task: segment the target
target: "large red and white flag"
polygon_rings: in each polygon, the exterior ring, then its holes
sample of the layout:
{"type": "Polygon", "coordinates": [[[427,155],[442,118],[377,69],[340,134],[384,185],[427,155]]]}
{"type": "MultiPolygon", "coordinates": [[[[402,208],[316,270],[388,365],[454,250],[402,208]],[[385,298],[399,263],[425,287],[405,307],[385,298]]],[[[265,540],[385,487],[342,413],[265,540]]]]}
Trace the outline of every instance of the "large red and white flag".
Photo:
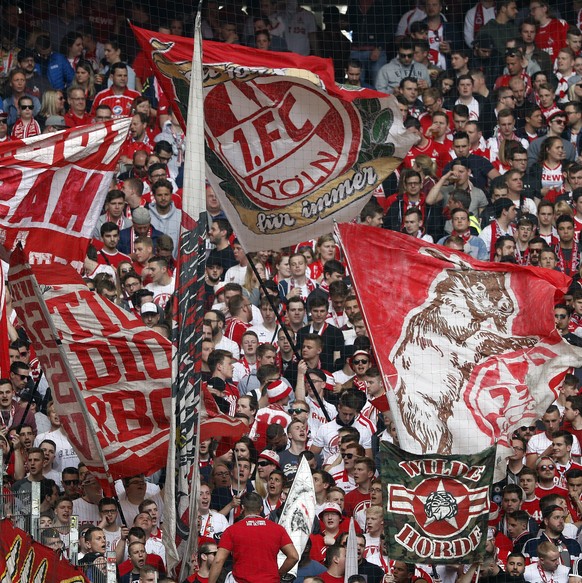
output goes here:
{"type": "Polygon", "coordinates": [[[61,557],[53,550],[36,541],[26,532],[14,526],[9,519],[1,519],[0,524],[0,581],[4,582],[19,583],[89,583],[82,571],[61,557]]]}
{"type": "MultiPolygon", "coordinates": [[[[395,97],[371,91],[343,91],[335,85],[331,60],[288,53],[276,53],[205,40],[203,47],[204,132],[206,144],[206,175],[246,252],[292,245],[332,230],[334,221],[349,221],[356,217],[372,193],[399,164],[414,142],[414,136],[404,129],[395,97]]],[[[185,128],[188,114],[188,93],[192,71],[193,43],[191,39],[162,34],[134,27],[134,32],[159,82],[185,128]]]]}
{"type": "Polygon", "coordinates": [[[582,366],[582,351],[563,340],[554,326],[553,305],[568,289],[569,278],[560,273],[546,269],[477,261],[464,254],[399,233],[358,225],[342,224],[338,230],[375,354],[385,382],[401,448],[412,453],[468,454],[483,450],[497,441],[497,467],[504,464],[512,431],[521,425],[531,425],[557,397],[557,388],[568,368],[582,366]]]}
{"type": "Polygon", "coordinates": [[[89,290],[80,277],[70,266],[35,266],[34,271],[22,261],[22,253],[15,251],[12,256],[9,278],[15,308],[28,333],[49,383],[63,427],[79,456],[87,466],[102,482],[142,473],[149,474],[164,467],[168,453],[172,346],[168,340],[149,328],[144,327],[141,320],[89,290]]]}
{"type": "Polygon", "coordinates": [[[80,272],[92,233],[101,211],[119,156],[119,151],[127,136],[131,118],[125,118],[109,122],[75,128],[68,130],[0,144],[0,244],[11,252],[19,242],[24,249],[30,264],[69,263],[80,272]]]}

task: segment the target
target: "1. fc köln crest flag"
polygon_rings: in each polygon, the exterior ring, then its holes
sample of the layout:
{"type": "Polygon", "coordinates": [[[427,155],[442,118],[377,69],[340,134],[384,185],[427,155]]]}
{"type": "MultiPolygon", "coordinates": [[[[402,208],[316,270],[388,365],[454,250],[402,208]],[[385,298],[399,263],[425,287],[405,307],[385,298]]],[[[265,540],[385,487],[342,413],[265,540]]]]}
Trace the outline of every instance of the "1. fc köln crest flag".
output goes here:
{"type": "MultiPolygon", "coordinates": [[[[404,129],[395,98],[371,91],[343,91],[335,85],[331,61],[288,53],[275,53],[221,43],[205,41],[202,56],[206,154],[206,175],[246,252],[285,247],[332,230],[333,221],[347,221],[356,217],[374,189],[397,167],[412,145],[415,138],[404,129]]],[[[134,32],[152,66],[157,79],[182,122],[186,120],[194,41],[133,27],[134,32]]]]}
{"type": "Polygon", "coordinates": [[[168,453],[172,346],[168,340],[153,330],[145,327],[139,318],[89,290],[79,275],[69,266],[55,265],[30,267],[22,261],[23,253],[17,249],[12,255],[9,279],[15,308],[28,333],[50,385],[58,414],[64,429],[80,458],[105,487],[113,479],[153,473],[165,465],[168,453]]]}
{"type": "Polygon", "coordinates": [[[553,305],[567,291],[570,279],[560,273],[546,269],[477,261],[465,254],[399,233],[360,225],[341,224],[338,231],[375,355],[382,373],[401,448],[416,453],[469,454],[497,443],[497,469],[504,473],[505,458],[511,451],[508,446],[512,431],[522,425],[531,425],[557,397],[557,388],[568,368],[582,366],[582,350],[567,343],[555,329],[553,305]]]}
{"type": "Polygon", "coordinates": [[[492,481],[495,456],[495,446],[473,455],[415,455],[404,451],[392,444],[383,442],[381,446],[382,480],[383,487],[385,540],[388,547],[387,554],[391,559],[412,563],[472,563],[482,558],[485,548],[489,510],[489,488],[492,481]]]}
{"type": "Polygon", "coordinates": [[[82,126],[68,130],[0,144],[0,243],[10,252],[19,244],[24,248],[29,264],[68,263],[81,272],[86,251],[98,219],[118,161],[120,149],[126,139],[130,123],[130,117],[104,123],[82,126]]]}

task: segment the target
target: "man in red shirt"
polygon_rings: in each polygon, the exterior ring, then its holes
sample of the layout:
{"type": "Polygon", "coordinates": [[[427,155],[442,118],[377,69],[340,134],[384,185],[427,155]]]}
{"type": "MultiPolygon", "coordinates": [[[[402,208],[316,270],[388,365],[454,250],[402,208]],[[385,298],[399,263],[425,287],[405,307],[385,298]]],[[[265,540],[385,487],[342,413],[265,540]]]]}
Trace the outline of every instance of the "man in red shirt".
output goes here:
{"type": "Polygon", "coordinates": [[[250,322],[252,318],[252,309],[250,301],[243,296],[237,295],[232,298],[228,303],[228,307],[231,317],[227,319],[224,333],[226,337],[236,342],[240,349],[242,345],[242,336],[250,327],[250,322]]]}
{"type": "Polygon", "coordinates": [[[374,477],[375,467],[373,460],[367,457],[361,457],[356,459],[353,472],[356,489],[348,493],[345,498],[344,507],[344,513],[348,516],[353,516],[356,512],[367,508],[370,504],[370,489],[371,483],[374,477]]]}
{"type": "Polygon", "coordinates": [[[404,158],[401,168],[411,168],[416,156],[423,154],[433,158],[437,164],[437,176],[440,177],[445,166],[451,159],[449,152],[449,148],[443,144],[438,143],[432,139],[425,136],[421,129],[421,123],[416,118],[410,117],[404,123],[404,127],[411,133],[415,134],[419,137],[419,141],[415,144],[404,158]]]}
{"type": "Polygon", "coordinates": [[[333,545],[328,548],[326,556],[326,562],[328,570],[318,576],[326,583],[343,583],[345,571],[346,553],[346,548],[338,545],[333,545]]]}
{"type": "Polygon", "coordinates": [[[233,567],[232,574],[237,583],[279,583],[282,577],[297,563],[299,556],[292,541],[283,527],[270,520],[263,518],[260,514],[263,507],[263,501],[259,495],[253,492],[243,496],[241,502],[243,510],[243,518],[225,530],[220,540],[219,547],[209,574],[208,583],[216,583],[228,557],[232,554],[233,558],[233,567]],[[280,550],[286,557],[282,565],[278,568],[277,557],[280,550]]]}
{"type": "Polygon", "coordinates": [[[75,127],[92,123],[93,119],[91,115],[86,110],[86,98],[84,90],[80,88],[70,87],[67,92],[67,99],[70,109],[64,116],[67,127],[75,127]]]}
{"type": "Polygon", "coordinates": [[[112,86],[107,89],[103,90],[96,95],[93,105],[92,114],[95,115],[97,108],[101,105],[107,105],[112,109],[113,118],[118,118],[130,115],[131,111],[131,107],[134,99],[140,96],[138,92],[127,88],[128,78],[128,72],[126,63],[119,62],[112,65],[110,69],[110,76],[112,80],[112,86]]]}
{"type": "Polygon", "coordinates": [[[101,227],[100,231],[103,242],[103,248],[98,252],[97,261],[99,265],[110,265],[116,269],[122,261],[131,263],[132,259],[130,257],[118,251],[117,246],[119,239],[119,228],[117,224],[112,222],[106,222],[101,227]]]}

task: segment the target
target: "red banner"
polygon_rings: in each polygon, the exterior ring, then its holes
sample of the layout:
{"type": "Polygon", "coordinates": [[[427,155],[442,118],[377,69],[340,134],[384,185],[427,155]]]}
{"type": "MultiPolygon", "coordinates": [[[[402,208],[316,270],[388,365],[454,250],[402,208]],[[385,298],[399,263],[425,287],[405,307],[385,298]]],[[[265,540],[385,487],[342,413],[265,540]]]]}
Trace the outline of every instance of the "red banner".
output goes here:
{"type": "Polygon", "coordinates": [[[149,474],[163,467],[167,459],[169,432],[168,413],[171,409],[171,342],[143,325],[142,321],[114,304],[89,291],[79,276],[68,266],[35,266],[33,274],[29,266],[17,263],[19,253],[13,253],[13,261],[9,274],[15,307],[19,317],[24,323],[49,382],[64,429],[81,459],[102,481],[106,481],[107,465],[112,479],[143,473],[149,474]]]}
{"type": "Polygon", "coordinates": [[[9,519],[2,519],[0,523],[0,576],[2,581],[7,581],[14,583],[88,583],[83,573],[66,561],[59,558],[54,551],[33,540],[29,534],[13,526],[9,519]]]}
{"type": "MultiPolygon", "coordinates": [[[[349,221],[356,217],[372,193],[399,164],[414,142],[414,137],[404,129],[395,98],[374,92],[341,91],[335,84],[331,61],[314,57],[304,57],[291,53],[275,53],[206,40],[203,45],[202,65],[206,151],[206,175],[246,252],[288,246],[332,230],[334,221],[349,221]]],[[[192,70],[193,39],[161,34],[134,27],[134,31],[166,95],[186,129],[188,95],[192,70]]]]}
{"type": "Polygon", "coordinates": [[[87,248],[99,216],[119,157],[119,151],[127,136],[130,120],[126,118],[21,140],[0,143],[0,243],[11,252],[19,242],[23,246],[30,264],[69,263],[80,272],[87,248]]]}
{"type": "Polygon", "coordinates": [[[466,255],[398,233],[364,226],[343,224],[338,229],[369,334],[388,392],[388,398],[395,419],[401,448],[414,453],[466,454],[480,451],[497,441],[497,462],[504,463],[510,435],[517,426],[532,424],[555,399],[560,379],[570,366],[582,366],[582,350],[572,346],[561,338],[555,327],[553,312],[554,303],[568,288],[569,278],[553,270],[477,261],[466,255]]]}

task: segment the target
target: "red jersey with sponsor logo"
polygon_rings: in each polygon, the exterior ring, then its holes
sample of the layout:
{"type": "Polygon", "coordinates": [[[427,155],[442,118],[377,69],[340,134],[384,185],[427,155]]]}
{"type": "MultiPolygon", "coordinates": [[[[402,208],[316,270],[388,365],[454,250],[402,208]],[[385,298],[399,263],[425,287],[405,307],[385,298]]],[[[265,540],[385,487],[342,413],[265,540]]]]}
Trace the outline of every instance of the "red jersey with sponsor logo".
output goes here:
{"type": "Polygon", "coordinates": [[[97,94],[93,103],[92,112],[93,117],[96,110],[99,105],[108,105],[111,109],[113,113],[113,117],[117,118],[130,115],[132,103],[141,94],[136,91],[126,88],[122,94],[116,95],[111,88],[103,90],[97,94]]]}
{"type": "Polygon", "coordinates": [[[554,18],[552,19],[545,25],[538,27],[535,38],[535,43],[538,48],[548,53],[554,62],[560,50],[566,46],[568,23],[562,20],[554,18]]]}
{"type": "Polygon", "coordinates": [[[412,166],[416,157],[421,154],[426,155],[435,160],[437,164],[437,175],[440,177],[445,166],[451,159],[448,147],[429,138],[426,146],[422,148],[417,145],[412,147],[403,160],[402,166],[406,168],[412,168],[412,166]]]}
{"type": "Polygon", "coordinates": [[[346,494],[344,502],[344,514],[349,517],[353,516],[356,512],[364,509],[370,506],[370,494],[363,494],[357,488],[346,494]]]}

